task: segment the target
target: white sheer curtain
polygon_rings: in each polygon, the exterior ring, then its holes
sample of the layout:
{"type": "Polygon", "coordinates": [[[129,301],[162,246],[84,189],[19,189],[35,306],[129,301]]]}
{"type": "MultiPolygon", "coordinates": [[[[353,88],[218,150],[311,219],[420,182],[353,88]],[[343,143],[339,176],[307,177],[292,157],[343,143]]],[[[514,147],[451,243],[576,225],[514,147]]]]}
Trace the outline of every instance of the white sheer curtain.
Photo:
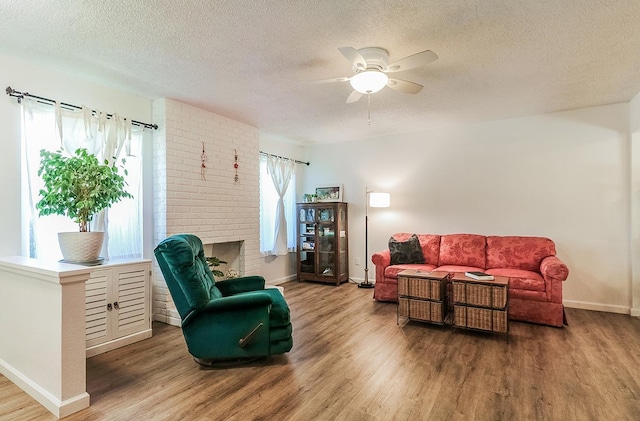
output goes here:
{"type": "Polygon", "coordinates": [[[260,250],[266,255],[283,255],[295,250],[295,177],[295,162],[290,160],[271,156],[260,156],[260,181],[261,185],[260,206],[261,237],[260,250]]]}
{"type": "MultiPolygon", "coordinates": [[[[130,122],[115,115],[109,120],[103,112],[94,114],[86,107],[79,111],[64,110],[57,105],[53,107],[24,98],[22,127],[23,141],[23,223],[27,237],[23,254],[44,259],[61,259],[56,233],[64,231],[78,231],[78,226],[67,217],[53,215],[40,218],[34,204],[39,200],[39,191],[42,187],[42,179],[37,175],[40,159],[39,150],[44,149],[52,151],[63,149],[71,155],[79,148],[85,148],[102,160],[112,161],[114,156],[125,159],[127,189],[134,197],[117,203],[110,209],[95,216],[91,226],[94,231],[105,231],[105,243],[101,255],[106,258],[142,257],[142,178],[142,129],[133,130],[130,122]]],[[[124,175],[124,168],[119,171],[124,175]]]]}

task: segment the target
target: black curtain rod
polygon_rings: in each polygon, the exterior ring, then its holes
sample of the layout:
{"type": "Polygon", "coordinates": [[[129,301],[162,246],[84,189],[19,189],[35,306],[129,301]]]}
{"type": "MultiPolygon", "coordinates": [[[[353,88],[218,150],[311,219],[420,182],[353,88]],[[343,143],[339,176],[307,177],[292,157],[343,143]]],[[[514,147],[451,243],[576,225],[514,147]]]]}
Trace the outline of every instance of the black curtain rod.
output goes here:
{"type": "MultiPolygon", "coordinates": [[[[47,104],[52,105],[56,103],[56,101],[51,99],[30,94],[27,92],[20,92],[8,86],[6,90],[7,95],[18,98],[19,104],[23,98],[27,97],[36,99],[38,102],[47,104]]],[[[131,120],[132,124],[146,128],[153,129],[158,129],[158,125],[140,122],[135,120],[131,120]]],[[[83,108],[76,105],[65,103],[60,103],[61,106],[70,109],[80,110],[83,108]]],[[[107,119],[114,116],[111,114],[107,114],[107,119]]],[[[91,110],[95,115],[96,111],[91,110]]]]}
{"type": "Polygon", "coordinates": [[[269,155],[284,159],[288,159],[293,161],[298,164],[303,164],[309,166],[311,162],[307,162],[296,160],[289,158],[277,155],[271,154],[261,151],[258,152],[262,155],[269,155]]]}

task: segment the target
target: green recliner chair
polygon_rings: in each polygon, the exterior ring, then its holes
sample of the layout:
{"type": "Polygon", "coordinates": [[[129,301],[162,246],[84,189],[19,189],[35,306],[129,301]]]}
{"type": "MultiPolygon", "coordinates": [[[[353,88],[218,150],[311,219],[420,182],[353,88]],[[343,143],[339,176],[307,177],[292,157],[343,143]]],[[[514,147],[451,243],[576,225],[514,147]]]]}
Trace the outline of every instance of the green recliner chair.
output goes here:
{"type": "Polygon", "coordinates": [[[290,311],[282,294],[276,289],[264,289],[265,281],[262,276],[249,276],[216,282],[205,258],[202,242],[197,236],[189,234],[178,234],[165,239],[155,248],[154,252],[182,322],[182,330],[189,352],[199,364],[208,365],[218,361],[260,357],[288,352],[292,347],[292,327],[290,321],[290,311]]]}

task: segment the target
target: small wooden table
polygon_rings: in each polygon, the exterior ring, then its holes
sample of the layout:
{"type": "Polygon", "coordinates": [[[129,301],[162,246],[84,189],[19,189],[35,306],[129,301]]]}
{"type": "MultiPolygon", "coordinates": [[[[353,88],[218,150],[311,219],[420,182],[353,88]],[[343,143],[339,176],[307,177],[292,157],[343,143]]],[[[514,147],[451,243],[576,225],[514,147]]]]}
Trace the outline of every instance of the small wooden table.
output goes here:
{"type": "Polygon", "coordinates": [[[397,313],[398,321],[402,317],[413,320],[444,325],[448,314],[447,286],[448,272],[432,272],[409,269],[403,271],[398,274],[398,309],[397,313]]]}
{"type": "Polygon", "coordinates": [[[461,273],[456,273],[450,279],[452,286],[451,298],[453,310],[452,325],[457,328],[470,329],[508,334],[509,328],[508,310],[509,298],[509,290],[508,277],[495,276],[493,280],[476,280],[468,277],[461,273]]]}

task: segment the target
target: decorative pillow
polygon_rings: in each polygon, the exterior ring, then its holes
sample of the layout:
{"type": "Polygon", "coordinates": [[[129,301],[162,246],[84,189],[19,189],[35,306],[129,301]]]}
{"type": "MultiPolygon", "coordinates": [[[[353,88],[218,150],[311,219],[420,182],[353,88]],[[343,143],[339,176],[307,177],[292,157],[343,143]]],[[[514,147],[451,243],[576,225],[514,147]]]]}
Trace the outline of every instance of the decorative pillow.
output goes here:
{"type": "Polygon", "coordinates": [[[389,245],[391,265],[404,264],[424,264],[425,262],[420,243],[417,235],[413,234],[407,241],[399,241],[392,237],[389,240],[389,245]]]}

